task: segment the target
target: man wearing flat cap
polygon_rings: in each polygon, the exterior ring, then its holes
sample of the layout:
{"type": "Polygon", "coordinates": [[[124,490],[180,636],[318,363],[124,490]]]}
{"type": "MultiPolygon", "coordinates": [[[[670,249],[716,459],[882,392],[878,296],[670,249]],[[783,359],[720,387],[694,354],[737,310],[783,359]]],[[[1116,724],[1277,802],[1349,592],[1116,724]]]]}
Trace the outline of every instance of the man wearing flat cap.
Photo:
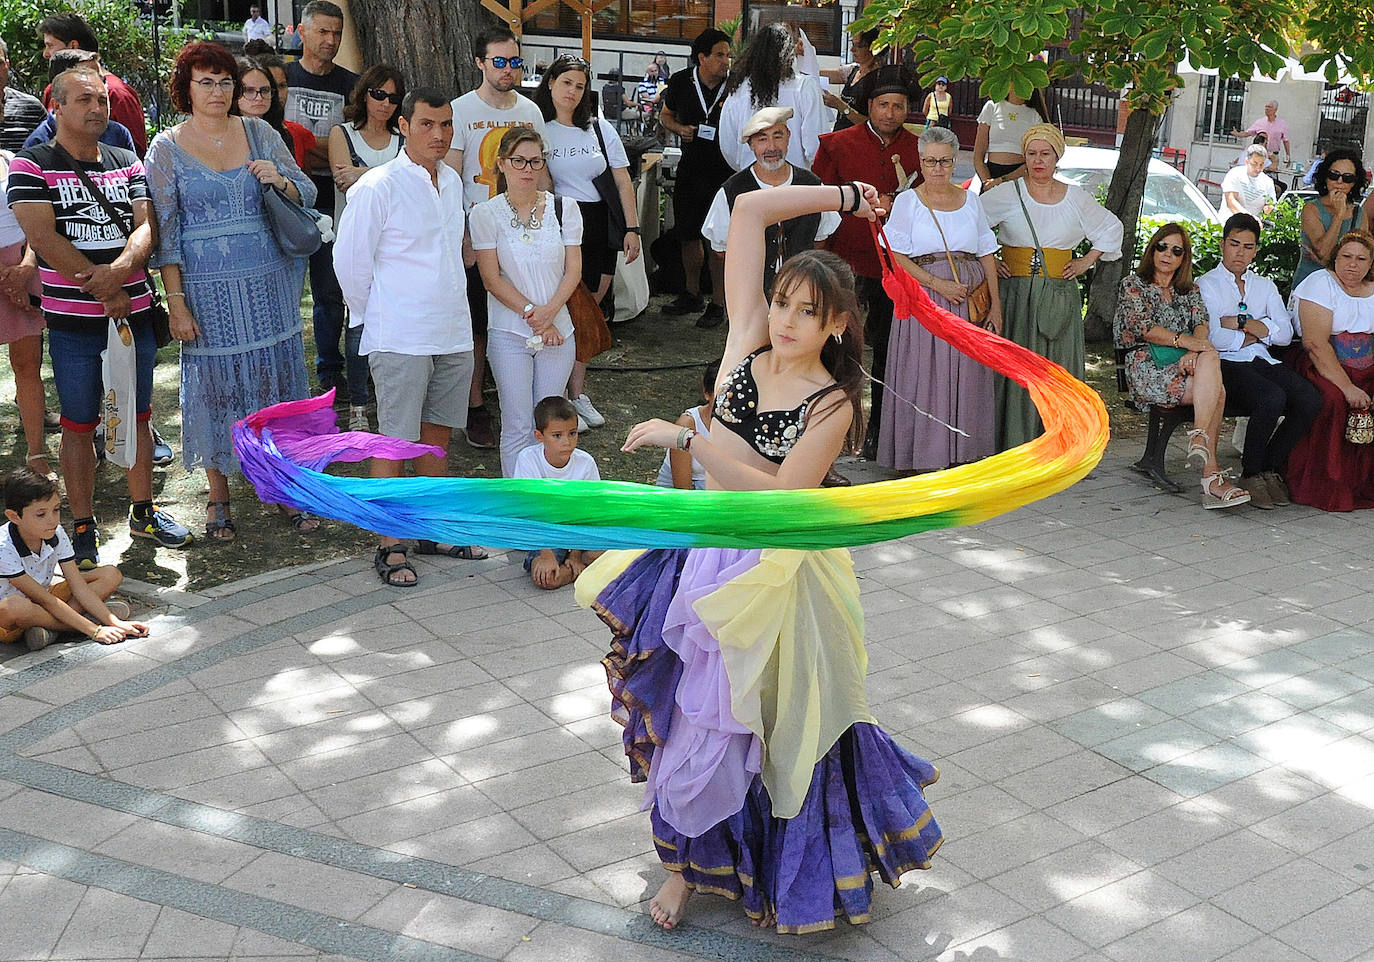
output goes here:
{"type": "MultiPolygon", "coordinates": [[[[870,74],[866,81],[872,81],[859,93],[867,99],[867,122],[823,135],[812,170],[826,184],[841,184],[852,181],[874,184],[880,193],[883,207],[890,210],[894,196],[910,177],[914,184],[921,170],[916,137],[904,127],[912,101],[909,68],[889,64],[870,74]]],[[[889,335],[892,323],[893,305],[882,288],[880,266],[868,221],[846,214],[826,246],[848,262],[856,275],[856,290],[866,307],[865,342],[873,347],[873,371],[885,371],[889,335]]],[[[874,390],[864,444],[865,452],[875,455],[883,392],[874,390]]]]}
{"type": "MultiPolygon", "coordinates": [[[[795,184],[812,186],[824,183],[813,173],[788,162],[787,157],[791,136],[787,123],[794,113],[791,107],[766,107],[754,113],[741,129],[740,142],[748,147],[755,157],[754,163],[728,178],[716,195],[707,214],[702,233],[712,247],[713,257],[723,257],[729,230],[730,215],[737,197],[749,191],[795,184]]],[[[828,211],[794,218],[769,226],[765,233],[765,260],[764,289],[770,296],[773,280],[778,270],[787,258],[805,249],[817,246],[835,231],[841,221],[838,212],[828,211]]]]}

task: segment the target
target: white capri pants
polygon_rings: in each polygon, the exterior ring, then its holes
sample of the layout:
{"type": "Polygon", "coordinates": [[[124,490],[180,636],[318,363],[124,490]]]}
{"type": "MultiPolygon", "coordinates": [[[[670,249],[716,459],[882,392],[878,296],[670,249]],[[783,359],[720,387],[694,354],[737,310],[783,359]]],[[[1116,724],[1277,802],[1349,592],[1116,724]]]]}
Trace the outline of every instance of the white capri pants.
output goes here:
{"type": "Polygon", "coordinates": [[[535,442],[533,414],[536,403],[547,396],[563,396],[573,367],[576,351],[574,339],[571,335],[559,347],[546,346],[536,351],[526,344],[525,336],[504,330],[488,331],[487,360],[498,390],[501,419],[501,429],[499,450],[503,477],[510,477],[518,452],[535,442]]]}

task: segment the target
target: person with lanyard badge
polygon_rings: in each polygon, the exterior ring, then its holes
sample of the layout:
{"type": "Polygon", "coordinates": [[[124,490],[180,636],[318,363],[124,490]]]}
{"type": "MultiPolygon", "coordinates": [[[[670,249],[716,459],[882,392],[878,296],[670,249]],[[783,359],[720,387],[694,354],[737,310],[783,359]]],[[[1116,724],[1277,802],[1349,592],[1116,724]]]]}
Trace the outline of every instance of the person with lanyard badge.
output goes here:
{"type": "Polygon", "coordinates": [[[730,39],[724,32],[711,27],[694,39],[691,50],[692,65],[672,75],[661,97],[660,123],[680,139],[682,154],[677,170],[672,199],[676,237],[680,240],[686,290],[662,309],[666,315],[700,314],[696,325],[703,329],[716,327],[725,320],[723,264],[715,258],[710,258],[711,298],[709,305],[701,294],[701,272],[707,256],[700,231],[713,196],[732,172],[721,153],[717,128],[730,62],[730,39]]]}
{"type": "MultiPolygon", "coordinates": [[[[990,224],[1002,245],[999,272],[1004,336],[1065,367],[1075,377],[1083,380],[1085,369],[1082,293],[1078,278],[1100,259],[1115,260],[1121,257],[1123,225],[1117,217],[1097,203],[1087,190],[1055,180],[1053,172],[1066,146],[1058,129],[1048,124],[1036,124],[1025,133],[1019,147],[1026,160],[1026,177],[993,187],[980,198],[990,224]],[[1086,239],[1092,248],[1082,257],[1074,257],[1074,249],[1086,239]]],[[[1003,377],[997,377],[998,451],[1024,444],[1043,432],[1039,415],[1026,390],[1003,377]]]]}
{"type": "Polygon", "coordinates": [[[923,113],[926,119],[926,127],[938,126],[947,128],[951,127],[950,113],[952,105],[952,97],[948,92],[948,77],[941,76],[936,79],[935,90],[927,94],[923,106],[923,113]]]}

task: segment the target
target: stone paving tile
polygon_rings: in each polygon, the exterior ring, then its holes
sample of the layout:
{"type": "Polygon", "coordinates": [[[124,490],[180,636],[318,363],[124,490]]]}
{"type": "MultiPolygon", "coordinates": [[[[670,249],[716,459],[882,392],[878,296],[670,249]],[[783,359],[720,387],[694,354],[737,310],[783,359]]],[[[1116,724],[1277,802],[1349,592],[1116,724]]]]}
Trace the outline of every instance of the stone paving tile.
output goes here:
{"type": "Polygon", "coordinates": [[[1374,893],[1362,888],[1317,909],[1274,932],[1275,937],[1316,959],[1329,960],[1363,959],[1368,957],[1371,943],[1368,922],[1374,910],[1374,893]]]}
{"type": "Polygon", "coordinates": [[[1103,953],[1115,962],[1152,962],[1164,958],[1193,959],[1211,959],[1254,941],[1262,932],[1212,905],[1197,905],[1149,926],[1105,947],[1103,953]]]}

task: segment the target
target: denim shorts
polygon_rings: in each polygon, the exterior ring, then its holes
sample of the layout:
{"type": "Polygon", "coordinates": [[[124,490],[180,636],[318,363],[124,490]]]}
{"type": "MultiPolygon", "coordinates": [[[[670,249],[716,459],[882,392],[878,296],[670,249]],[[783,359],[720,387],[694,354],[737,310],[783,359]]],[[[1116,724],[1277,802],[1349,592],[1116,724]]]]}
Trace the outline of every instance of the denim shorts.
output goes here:
{"type": "MultiPolygon", "coordinates": [[[[570,549],[556,549],[550,549],[554,552],[556,563],[560,566],[566,562],[570,553],[570,549]]],[[[527,551],[524,563],[524,571],[530,571],[534,560],[540,555],[541,551],[536,550],[532,551],[527,551]]]]}
{"type": "MultiPolygon", "coordinates": [[[[80,433],[92,433],[101,421],[101,403],[104,390],[101,355],[107,346],[108,329],[72,331],[48,328],[48,340],[55,384],[58,395],[63,428],[80,433]]],[[[157,350],[152,326],[146,319],[138,318],[131,324],[136,354],[136,396],[137,420],[144,423],[150,419],[153,370],[157,350]]]]}

